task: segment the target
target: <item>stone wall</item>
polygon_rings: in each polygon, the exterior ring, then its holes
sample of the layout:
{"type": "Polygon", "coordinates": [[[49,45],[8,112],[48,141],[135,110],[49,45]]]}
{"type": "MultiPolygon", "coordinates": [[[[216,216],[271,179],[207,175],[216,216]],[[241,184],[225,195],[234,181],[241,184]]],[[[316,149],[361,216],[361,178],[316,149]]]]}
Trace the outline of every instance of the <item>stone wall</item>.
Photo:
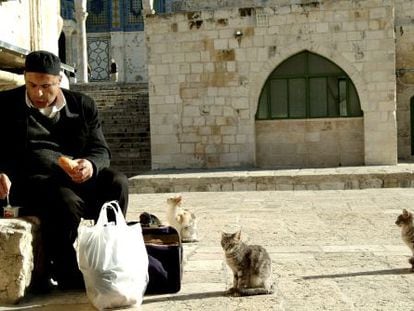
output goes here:
{"type": "Polygon", "coordinates": [[[208,10],[213,9],[222,8],[245,7],[243,8],[252,7],[280,6],[293,5],[309,5],[322,4],[326,1],[320,0],[255,0],[205,0],[201,1],[197,0],[168,0],[171,2],[171,6],[174,11],[208,10]]]}
{"type": "Polygon", "coordinates": [[[296,168],[301,167],[328,167],[351,166],[363,165],[364,161],[363,118],[331,118],[329,119],[284,120],[272,121],[256,121],[256,159],[257,167],[263,168],[288,167],[296,168]]]}
{"type": "Polygon", "coordinates": [[[41,49],[48,50],[57,54],[58,52],[58,40],[63,23],[60,17],[60,0],[32,0],[30,1],[0,1],[0,18],[2,27],[0,35],[0,40],[26,50],[32,50],[41,49]]]}
{"type": "Polygon", "coordinates": [[[364,138],[363,163],[369,165],[397,163],[396,97],[394,15],[394,8],[391,2],[376,0],[357,1],[328,0],[320,1],[277,1],[239,1],[238,7],[197,10],[196,1],[185,1],[187,12],[146,16],[145,29],[148,47],[149,93],[151,117],[152,169],[186,168],[255,167],[257,158],[255,113],[261,89],[269,75],[280,63],[296,53],[307,50],[325,57],[334,62],[345,71],[355,84],[364,114],[363,129],[359,136],[364,138]],[[259,2],[266,2],[266,7],[246,7],[259,2]],[[234,37],[237,30],[244,34],[238,38],[234,37]]]}
{"type": "Polygon", "coordinates": [[[80,91],[90,96],[96,101],[102,121],[103,131],[112,153],[112,158],[111,165],[123,172],[130,177],[151,169],[150,132],[147,84],[95,83],[71,85],[71,90],[80,91]]]}
{"type": "Polygon", "coordinates": [[[15,58],[25,54],[29,51],[42,49],[58,54],[58,40],[63,23],[60,14],[60,0],[32,0],[30,1],[0,1],[0,15],[1,25],[0,40],[3,41],[2,45],[7,49],[0,49],[0,90],[12,88],[22,83],[23,81],[22,77],[14,73],[20,71],[23,63],[20,60],[16,62],[15,58]],[[12,52],[8,52],[8,48],[11,48],[12,52]]]}
{"type": "Polygon", "coordinates": [[[113,56],[119,65],[119,69],[120,81],[124,81],[129,83],[148,82],[147,69],[147,62],[146,64],[147,53],[145,43],[144,32],[124,32],[121,37],[119,32],[117,37],[112,32],[111,37],[111,48],[113,56]]]}
{"type": "Polygon", "coordinates": [[[30,50],[30,40],[27,38],[30,38],[30,8],[29,1],[20,2],[14,1],[8,1],[6,2],[0,2],[0,19],[2,22],[2,29],[1,33],[0,40],[8,43],[25,49],[30,50]],[[16,29],[16,25],[20,26],[16,29]]]}

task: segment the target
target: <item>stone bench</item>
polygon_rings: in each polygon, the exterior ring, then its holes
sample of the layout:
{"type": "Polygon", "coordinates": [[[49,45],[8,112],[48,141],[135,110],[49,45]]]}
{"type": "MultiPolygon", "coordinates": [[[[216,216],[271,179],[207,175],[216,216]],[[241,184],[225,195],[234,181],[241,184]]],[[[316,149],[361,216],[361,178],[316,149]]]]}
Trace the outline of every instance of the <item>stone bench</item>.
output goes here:
{"type": "Polygon", "coordinates": [[[27,290],[32,283],[40,276],[43,265],[41,260],[42,254],[40,250],[40,222],[38,218],[30,216],[22,218],[0,218],[0,303],[12,304],[16,304],[24,297],[27,290]]]}

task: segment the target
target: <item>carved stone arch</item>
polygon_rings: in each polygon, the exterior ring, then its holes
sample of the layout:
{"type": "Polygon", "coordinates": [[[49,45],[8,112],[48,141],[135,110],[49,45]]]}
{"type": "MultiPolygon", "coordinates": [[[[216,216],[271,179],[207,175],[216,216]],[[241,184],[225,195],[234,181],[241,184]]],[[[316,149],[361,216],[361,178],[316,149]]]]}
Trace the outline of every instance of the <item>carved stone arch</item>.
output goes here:
{"type": "Polygon", "coordinates": [[[275,54],[276,55],[263,64],[261,69],[252,78],[252,86],[250,90],[251,116],[252,120],[254,120],[261,91],[269,76],[277,66],[278,66],[290,57],[301,52],[308,51],[319,55],[326,58],[334,63],[342,69],[347,74],[354,84],[359,97],[362,111],[364,111],[367,96],[366,91],[366,84],[361,74],[355,65],[348,61],[339,51],[330,49],[327,47],[320,45],[305,46],[298,44],[283,49],[275,54]]]}
{"type": "MultiPolygon", "coordinates": [[[[339,67],[346,73],[353,83],[356,89],[359,99],[362,112],[368,107],[367,83],[364,82],[364,78],[356,63],[349,61],[344,54],[332,47],[314,44],[309,45],[304,42],[295,44],[276,52],[273,57],[269,58],[252,77],[249,98],[253,136],[252,141],[255,146],[254,153],[255,165],[259,167],[271,167],[275,166],[286,167],[308,167],[352,165],[362,165],[364,162],[365,146],[365,141],[364,123],[361,118],[350,118],[346,120],[347,124],[353,129],[354,133],[347,133],[346,140],[349,141],[357,131],[357,137],[354,141],[351,149],[355,152],[351,155],[337,144],[330,145],[330,155],[326,157],[319,156],[315,158],[315,153],[305,155],[301,153],[296,160],[293,154],[287,154],[274,151],[284,149],[281,145],[282,141],[272,134],[276,129],[289,135],[288,124],[297,124],[298,120],[289,120],[262,122],[256,122],[255,117],[257,110],[262,89],[271,74],[278,66],[291,57],[305,51],[318,55],[327,59],[339,67]],[[263,146],[272,151],[269,153],[264,151],[263,146]],[[277,164],[271,159],[276,159],[277,164]],[[272,143],[268,142],[271,137],[272,143]]],[[[323,123],[319,120],[313,119],[306,123],[318,128],[323,123]]],[[[300,146],[305,146],[303,150],[307,150],[306,143],[300,143],[294,142],[293,145],[300,146]]],[[[332,133],[331,141],[341,141],[332,138],[337,134],[333,130],[332,133]]],[[[303,133],[307,130],[305,124],[301,130],[303,133]]],[[[290,144],[286,149],[290,150],[290,144]]],[[[336,122],[334,119],[329,122],[336,122]]],[[[322,141],[319,146],[323,145],[322,141]]]]}

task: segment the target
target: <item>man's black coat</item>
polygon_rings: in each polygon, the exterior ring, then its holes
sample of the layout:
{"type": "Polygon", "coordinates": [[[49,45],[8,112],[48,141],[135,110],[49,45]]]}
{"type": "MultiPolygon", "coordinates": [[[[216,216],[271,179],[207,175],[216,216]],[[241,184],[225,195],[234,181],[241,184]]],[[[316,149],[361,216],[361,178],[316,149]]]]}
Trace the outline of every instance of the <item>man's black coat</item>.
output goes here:
{"type": "MultiPolygon", "coordinates": [[[[60,140],[63,154],[76,158],[82,158],[90,160],[94,167],[94,176],[101,169],[109,166],[110,156],[110,152],[103,135],[100,121],[98,118],[98,111],[93,99],[83,94],[63,89],[62,90],[66,100],[66,106],[62,109],[60,113],[65,116],[64,130],[60,140]]],[[[25,159],[28,152],[28,125],[29,109],[25,100],[25,94],[26,88],[24,86],[9,90],[0,92],[0,173],[6,173],[13,183],[20,184],[21,179],[27,178],[25,169],[25,159]]]]}

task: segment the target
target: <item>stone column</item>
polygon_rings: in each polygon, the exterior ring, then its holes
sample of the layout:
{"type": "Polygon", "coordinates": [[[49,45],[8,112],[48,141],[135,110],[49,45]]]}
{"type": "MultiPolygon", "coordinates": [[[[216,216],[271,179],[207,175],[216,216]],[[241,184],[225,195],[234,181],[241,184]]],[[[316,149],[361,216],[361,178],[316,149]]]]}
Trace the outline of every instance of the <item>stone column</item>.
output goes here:
{"type": "Polygon", "coordinates": [[[143,14],[144,16],[148,14],[153,14],[155,13],[153,5],[154,0],[143,0],[142,3],[144,14],[143,14]]]}
{"type": "Polygon", "coordinates": [[[30,48],[32,51],[37,50],[39,50],[41,46],[41,38],[40,27],[42,23],[41,22],[40,14],[37,13],[40,12],[40,5],[39,1],[31,1],[29,2],[30,8],[30,48]]]}
{"type": "Polygon", "coordinates": [[[30,26],[30,51],[41,50],[46,50],[58,55],[58,39],[60,34],[60,30],[58,25],[58,21],[60,17],[59,12],[59,4],[57,1],[43,0],[33,0],[28,2],[30,3],[28,7],[30,12],[28,17],[30,26]],[[39,12],[43,12],[48,10],[49,14],[42,14],[39,12]]]}
{"type": "Polygon", "coordinates": [[[78,45],[77,50],[78,48],[77,59],[77,76],[78,82],[84,83],[88,83],[88,70],[87,72],[88,65],[87,48],[86,25],[86,19],[88,14],[86,11],[86,4],[87,0],[75,0],[75,11],[77,23],[78,33],[78,45]]]}
{"type": "Polygon", "coordinates": [[[77,54],[76,47],[74,46],[75,38],[77,38],[76,34],[76,30],[77,26],[73,21],[66,21],[65,19],[63,26],[63,30],[62,30],[65,36],[66,42],[66,63],[72,66],[73,64],[77,62],[76,56],[77,54]]]}

